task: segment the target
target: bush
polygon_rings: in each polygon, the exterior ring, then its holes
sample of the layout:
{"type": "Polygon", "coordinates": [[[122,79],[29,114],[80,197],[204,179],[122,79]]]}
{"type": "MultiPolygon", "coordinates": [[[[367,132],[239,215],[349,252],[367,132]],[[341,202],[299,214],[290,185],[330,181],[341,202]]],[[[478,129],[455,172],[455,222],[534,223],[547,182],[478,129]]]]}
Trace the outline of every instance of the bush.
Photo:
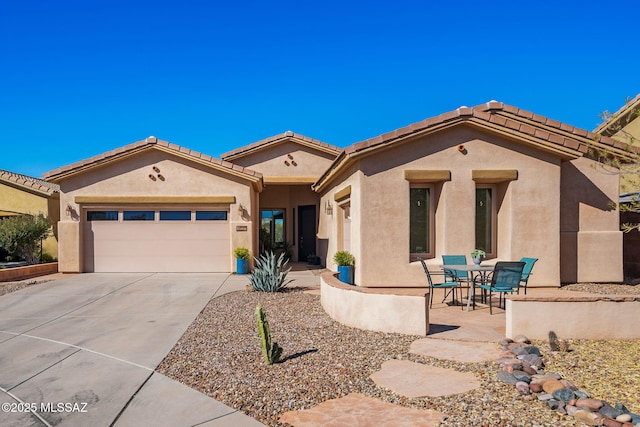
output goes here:
{"type": "Polygon", "coordinates": [[[52,255],[47,252],[43,252],[40,258],[40,262],[43,263],[47,263],[54,262],[55,260],[55,259],[52,255]]]}
{"type": "Polygon", "coordinates": [[[250,253],[249,249],[243,247],[239,247],[234,250],[234,255],[236,259],[249,259],[250,257],[250,253]]]}
{"type": "Polygon", "coordinates": [[[334,254],[334,260],[338,266],[354,266],[355,262],[355,258],[354,257],[350,252],[346,251],[339,251],[334,254]]]}
{"type": "Polygon", "coordinates": [[[35,264],[39,263],[39,257],[37,253],[41,240],[47,238],[50,232],[50,225],[47,219],[43,214],[37,215],[23,215],[5,218],[0,221],[0,246],[5,248],[10,256],[22,258],[29,264],[35,264]]]}
{"type": "Polygon", "coordinates": [[[287,275],[291,268],[287,269],[286,271],[282,271],[288,262],[285,258],[285,253],[280,254],[277,261],[274,252],[268,252],[255,259],[255,269],[251,272],[250,281],[251,286],[254,291],[273,292],[277,292],[282,290],[293,280],[285,281],[287,275]]]}

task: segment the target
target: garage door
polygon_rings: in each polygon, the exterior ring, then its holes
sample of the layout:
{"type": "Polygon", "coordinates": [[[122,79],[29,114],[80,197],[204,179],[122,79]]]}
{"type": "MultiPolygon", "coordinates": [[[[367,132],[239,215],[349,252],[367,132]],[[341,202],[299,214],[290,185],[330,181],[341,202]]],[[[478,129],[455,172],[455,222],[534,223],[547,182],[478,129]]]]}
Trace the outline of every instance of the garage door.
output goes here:
{"type": "Polygon", "coordinates": [[[230,233],[227,210],[146,210],[121,208],[117,210],[85,210],[85,223],[83,233],[84,270],[88,272],[229,272],[231,263],[230,233]]]}

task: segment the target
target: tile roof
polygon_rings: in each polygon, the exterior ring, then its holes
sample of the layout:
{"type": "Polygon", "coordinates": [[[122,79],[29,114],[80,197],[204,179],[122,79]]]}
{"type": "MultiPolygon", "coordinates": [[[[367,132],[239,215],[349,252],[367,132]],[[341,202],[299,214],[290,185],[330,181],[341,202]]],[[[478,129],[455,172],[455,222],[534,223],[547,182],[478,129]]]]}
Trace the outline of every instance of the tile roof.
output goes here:
{"type": "Polygon", "coordinates": [[[604,149],[626,160],[637,159],[640,149],[625,143],[583,129],[496,101],[490,101],[474,107],[463,107],[357,143],[346,148],[314,186],[315,189],[320,186],[334,170],[349,159],[369,152],[373,150],[389,146],[417,135],[433,132],[464,122],[473,123],[488,129],[495,129],[520,139],[524,139],[569,158],[575,158],[590,155],[591,148],[604,149]]]}
{"type": "Polygon", "coordinates": [[[44,194],[51,195],[60,191],[59,185],[40,179],[0,169],[0,180],[11,184],[23,187],[29,190],[33,190],[44,194]]]}
{"type": "Polygon", "coordinates": [[[44,174],[45,179],[52,181],[57,181],[69,175],[80,172],[127,155],[142,151],[151,148],[156,148],[164,150],[202,162],[207,163],[215,167],[229,170],[229,172],[240,173],[248,178],[261,179],[263,174],[250,169],[242,167],[226,161],[212,157],[166,141],[158,139],[154,136],[150,136],[145,139],[87,159],[50,171],[44,174]]]}
{"type": "Polygon", "coordinates": [[[292,139],[317,149],[337,155],[343,150],[340,148],[290,131],[285,132],[236,149],[222,154],[220,158],[227,160],[232,160],[265,148],[270,145],[286,141],[292,139]]]}
{"type": "Polygon", "coordinates": [[[600,124],[593,132],[607,136],[612,136],[625,126],[640,114],[640,93],[636,97],[629,101],[617,111],[609,116],[606,121],[600,124]]]}

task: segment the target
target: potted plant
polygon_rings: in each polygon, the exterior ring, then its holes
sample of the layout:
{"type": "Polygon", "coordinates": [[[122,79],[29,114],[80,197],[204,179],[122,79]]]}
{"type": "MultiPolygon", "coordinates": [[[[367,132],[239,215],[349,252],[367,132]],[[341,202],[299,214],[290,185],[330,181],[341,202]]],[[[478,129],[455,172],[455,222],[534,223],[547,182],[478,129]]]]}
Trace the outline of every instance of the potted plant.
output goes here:
{"type": "Polygon", "coordinates": [[[312,265],[320,265],[320,259],[317,255],[313,254],[309,254],[307,257],[307,262],[312,265]]]}
{"type": "Polygon", "coordinates": [[[483,250],[478,249],[474,249],[471,253],[471,256],[473,260],[473,262],[475,266],[479,266],[486,254],[483,250]]]}
{"type": "Polygon", "coordinates": [[[236,259],[236,274],[248,274],[248,266],[249,260],[251,255],[249,249],[243,247],[239,247],[234,250],[234,255],[236,259]]]}
{"type": "Polygon", "coordinates": [[[334,254],[334,260],[338,266],[339,280],[345,283],[352,285],[354,284],[354,267],[355,261],[354,257],[350,252],[346,251],[339,251],[334,254]]]}

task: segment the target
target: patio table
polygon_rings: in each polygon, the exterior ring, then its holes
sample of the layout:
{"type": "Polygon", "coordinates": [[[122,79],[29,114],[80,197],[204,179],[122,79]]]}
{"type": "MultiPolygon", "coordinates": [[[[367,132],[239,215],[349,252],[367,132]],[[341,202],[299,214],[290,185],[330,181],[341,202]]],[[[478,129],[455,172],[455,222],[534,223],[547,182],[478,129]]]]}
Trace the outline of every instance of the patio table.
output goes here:
{"type": "MultiPolygon", "coordinates": [[[[441,265],[440,268],[444,270],[464,271],[473,273],[474,272],[478,272],[480,275],[481,281],[486,282],[488,274],[494,270],[494,265],[462,265],[448,264],[446,265],[441,265]]],[[[471,301],[474,300],[475,294],[475,280],[472,280],[472,282],[470,285],[470,294],[468,298],[467,305],[467,311],[469,311],[471,301]]]]}

